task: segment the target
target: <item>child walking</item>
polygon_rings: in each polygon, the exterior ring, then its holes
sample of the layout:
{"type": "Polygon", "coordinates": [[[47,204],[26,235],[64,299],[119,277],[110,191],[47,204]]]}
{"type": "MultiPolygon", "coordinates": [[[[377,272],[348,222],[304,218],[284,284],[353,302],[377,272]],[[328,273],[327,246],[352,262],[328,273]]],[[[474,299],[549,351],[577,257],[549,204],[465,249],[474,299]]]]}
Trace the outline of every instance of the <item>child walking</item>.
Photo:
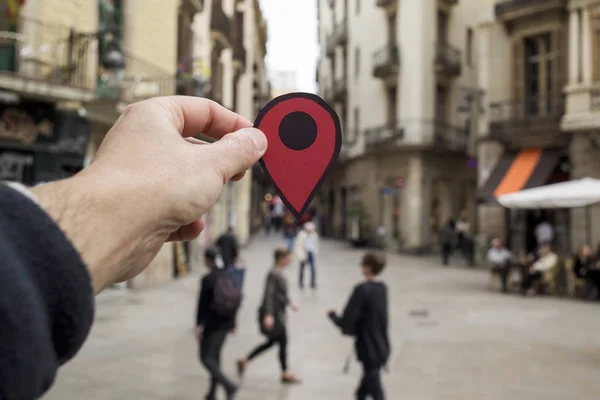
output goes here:
{"type": "Polygon", "coordinates": [[[385,400],[381,379],[381,370],[387,363],[390,353],[390,345],[388,335],[388,301],[386,284],[376,279],[384,269],[386,262],[385,254],[378,252],[368,252],[363,257],[361,265],[365,281],[355,286],[341,317],[333,310],[329,311],[328,316],[341,330],[343,334],[355,337],[355,349],[358,359],[363,367],[363,375],[356,393],[356,400],[366,400],[369,395],[374,400],[385,400]]]}

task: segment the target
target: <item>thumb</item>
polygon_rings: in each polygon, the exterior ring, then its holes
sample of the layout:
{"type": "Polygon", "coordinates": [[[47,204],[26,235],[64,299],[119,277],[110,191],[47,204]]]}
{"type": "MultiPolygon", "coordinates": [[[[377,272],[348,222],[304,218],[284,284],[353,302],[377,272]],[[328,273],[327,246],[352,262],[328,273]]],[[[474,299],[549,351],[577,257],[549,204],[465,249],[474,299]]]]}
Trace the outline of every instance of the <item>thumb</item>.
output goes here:
{"type": "Polygon", "coordinates": [[[264,134],[260,130],[253,128],[245,128],[228,134],[219,140],[207,146],[202,146],[203,150],[208,151],[211,155],[213,161],[213,165],[225,182],[228,181],[233,177],[244,172],[253,166],[264,154],[267,148],[267,140],[264,134]]]}

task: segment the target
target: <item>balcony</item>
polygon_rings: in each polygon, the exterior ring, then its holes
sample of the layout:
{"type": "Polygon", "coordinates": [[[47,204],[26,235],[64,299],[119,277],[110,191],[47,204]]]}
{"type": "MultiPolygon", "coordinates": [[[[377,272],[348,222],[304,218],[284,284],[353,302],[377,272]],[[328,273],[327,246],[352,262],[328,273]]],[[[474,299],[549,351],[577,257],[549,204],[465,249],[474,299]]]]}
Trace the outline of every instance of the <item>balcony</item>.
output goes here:
{"type": "Polygon", "coordinates": [[[435,67],[437,75],[446,78],[453,78],[461,75],[461,51],[445,43],[437,43],[435,49],[435,67]]]}
{"type": "Polygon", "coordinates": [[[202,12],[204,8],[204,0],[181,0],[180,5],[181,9],[186,13],[192,15],[202,12]]]}
{"type": "Polygon", "coordinates": [[[326,55],[329,57],[333,57],[335,54],[335,39],[334,34],[331,34],[326,37],[326,55]]]}
{"type": "Polygon", "coordinates": [[[203,74],[194,68],[196,65],[200,65],[201,61],[193,57],[187,57],[187,58],[179,60],[176,81],[176,95],[184,95],[201,97],[205,97],[205,92],[210,82],[210,76],[207,74],[203,74]]]}
{"type": "Polygon", "coordinates": [[[449,8],[458,4],[459,0],[437,0],[438,6],[439,7],[445,9],[449,9],[449,8]]]}
{"type": "Polygon", "coordinates": [[[550,11],[564,9],[566,6],[567,0],[497,0],[494,9],[496,18],[506,23],[522,18],[550,11]]]}
{"type": "Polygon", "coordinates": [[[524,101],[518,101],[512,100],[490,103],[489,108],[490,119],[488,137],[501,143],[508,147],[519,149],[534,146],[540,147],[565,145],[568,137],[561,132],[560,122],[565,110],[565,102],[563,96],[556,98],[547,98],[544,102],[540,102],[540,96],[524,101]]]}
{"type": "Polygon", "coordinates": [[[385,8],[388,12],[393,12],[397,10],[399,0],[375,0],[376,2],[376,6],[378,7],[385,8]]]}
{"type": "Polygon", "coordinates": [[[85,106],[91,119],[100,122],[112,124],[118,115],[126,105],[154,97],[172,95],[176,93],[177,81],[176,76],[168,73],[146,61],[140,59],[124,51],[125,69],[116,76],[99,71],[95,93],[95,98],[88,102],[85,106]]]}
{"type": "Polygon", "coordinates": [[[224,11],[222,5],[222,0],[214,0],[211,9],[211,19],[210,24],[211,36],[224,48],[231,48],[231,21],[229,16],[224,11]]]}
{"type": "Polygon", "coordinates": [[[400,53],[398,45],[394,44],[391,44],[375,52],[373,56],[373,76],[384,80],[388,83],[394,84],[397,82],[400,63],[400,53]]]}
{"type": "Polygon", "coordinates": [[[8,31],[0,31],[0,87],[15,92],[20,95],[30,96],[51,101],[88,101],[94,97],[96,58],[94,47],[95,35],[76,32],[70,27],[32,19],[20,18],[16,32],[8,31]]]}
{"type": "Polygon", "coordinates": [[[347,85],[346,78],[339,78],[341,79],[336,79],[334,86],[333,95],[334,101],[340,102],[344,102],[346,100],[347,92],[347,85]]]}
{"type": "Polygon", "coordinates": [[[382,126],[369,129],[365,131],[365,149],[367,152],[404,151],[429,151],[451,153],[466,154],[469,142],[469,138],[468,131],[463,127],[454,126],[438,120],[407,120],[394,123],[389,123],[382,126]]]}
{"type": "Polygon", "coordinates": [[[594,84],[585,86],[569,87],[565,89],[567,96],[567,101],[565,114],[561,122],[561,130],[565,132],[580,132],[600,129],[600,84],[594,84]]]}
{"type": "Polygon", "coordinates": [[[348,35],[346,19],[337,25],[335,29],[335,41],[337,45],[344,45],[347,43],[348,35]]]}

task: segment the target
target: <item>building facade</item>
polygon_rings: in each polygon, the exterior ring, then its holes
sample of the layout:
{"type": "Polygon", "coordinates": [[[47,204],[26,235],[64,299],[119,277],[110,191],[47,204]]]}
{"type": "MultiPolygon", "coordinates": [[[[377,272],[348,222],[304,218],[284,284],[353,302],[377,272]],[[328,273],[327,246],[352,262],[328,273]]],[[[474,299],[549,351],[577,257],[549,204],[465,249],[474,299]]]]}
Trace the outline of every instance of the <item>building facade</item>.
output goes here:
{"type": "Polygon", "coordinates": [[[480,108],[475,63],[476,27],[481,16],[489,6],[488,2],[475,0],[383,0],[371,1],[349,0],[318,0],[320,55],[317,74],[320,95],[335,108],[342,121],[344,142],[339,163],[318,199],[321,228],[325,234],[357,241],[377,240],[389,248],[410,251],[424,251],[437,244],[437,234],[448,219],[462,214],[473,220],[475,216],[474,194],[476,189],[475,144],[478,115],[480,108]]]}
{"type": "MultiPolygon", "coordinates": [[[[266,40],[266,25],[257,2],[252,0],[27,0],[23,6],[18,0],[0,3],[0,113],[3,123],[0,129],[0,179],[18,180],[28,184],[36,184],[67,177],[87,166],[107,132],[127,105],[147,98],[176,94],[208,97],[252,119],[258,102],[253,91],[254,77],[261,67],[264,75],[264,56],[266,49],[256,37],[266,40]]],[[[242,242],[247,241],[250,228],[251,173],[243,181],[227,187],[224,195],[207,217],[207,242],[230,226],[235,224],[242,242]]],[[[130,287],[147,287],[163,283],[192,264],[193,249],[207,244],[201,240],[192,243],[167,243],[146,271],[128,283],[130,287]]]]}
{"type": "Polygon", "coordinates": [[[479,229],[486,238],[495,237],[505,238],[514,252],[521,253],[532,251],[536,244],[534,231],[537,224],[545,220],[555,227],[555,248],[560,252],[570,251],[581,245],[585,235],[585,215],[579,210],[507,210],[495,204],[495,198],[506,193],[585,176],[593,176],[598,173],[593,166],[593,155],[596,150],[590,143],[593,126],[586,122],[594,119],[594,111],[591,105],[594,81],[592,72],[594,47],[592,43],[593,2],[541,1],[506,0],[496,2],[479,28],[479,85],[486,93],[486,112],[480,116],[479,159],[479,229]]]}

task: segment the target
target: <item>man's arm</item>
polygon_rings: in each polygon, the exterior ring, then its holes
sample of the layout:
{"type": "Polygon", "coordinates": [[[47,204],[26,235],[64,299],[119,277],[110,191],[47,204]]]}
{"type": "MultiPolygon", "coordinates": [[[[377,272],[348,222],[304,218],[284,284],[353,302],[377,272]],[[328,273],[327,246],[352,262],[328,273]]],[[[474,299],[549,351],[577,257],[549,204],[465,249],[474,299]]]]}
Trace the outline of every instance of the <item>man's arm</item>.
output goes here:
{"type": "Polygon", "coordinates": [[[355,329],[357,322],[361,316],[363,299],[364,298],[363,291],[361,286],[356,286],[343,312],[342,317],[332,312],[329,316],[332,321],[339,327],[341,328],[343,334],[351,336],[355,334],[355,329]]]}
{"type": "Polygon", "coordinates": [[[276,283],[274,275],[270,274],[267,279],[265,290],[264,299],[264,307],[265,315],[269,315],[273,316],[275,311],[274,301],[276,294],[276,283]]]}
{"type": "Polygon", "coordinates": [[[80,256],[64,234],[45,212],[26,196],[0,183],[0,395],[1,400],[32,400],[41,397],[53,383],[58,367],[73,357],[82,345],[90,330],[94,315],[94,301],[90,275],[80,256]]]}

